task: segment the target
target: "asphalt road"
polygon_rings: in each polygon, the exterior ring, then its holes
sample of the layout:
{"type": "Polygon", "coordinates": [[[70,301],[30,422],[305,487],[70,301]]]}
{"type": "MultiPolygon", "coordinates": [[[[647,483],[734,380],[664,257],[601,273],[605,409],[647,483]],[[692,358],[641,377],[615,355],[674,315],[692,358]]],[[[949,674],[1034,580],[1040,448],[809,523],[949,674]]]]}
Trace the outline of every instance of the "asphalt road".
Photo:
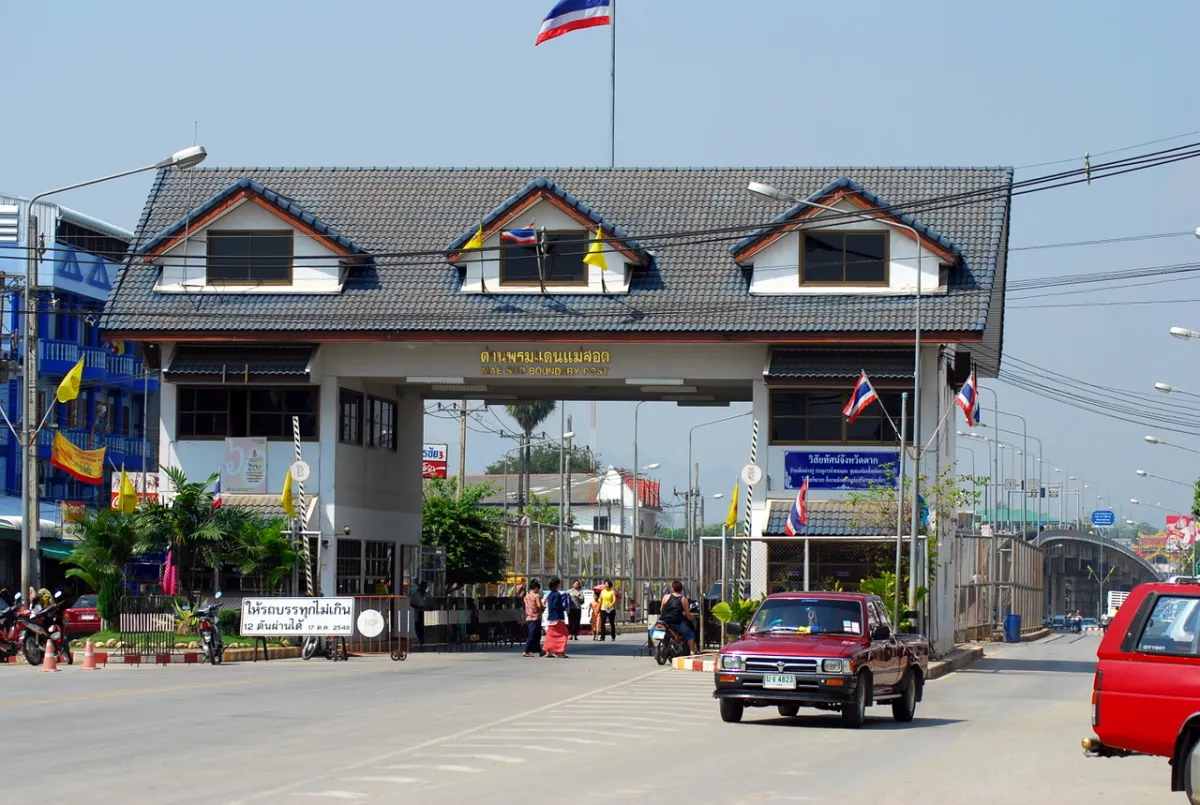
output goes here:
{"type": "Polygon", "coordinates": [[[842,729],[833,713],[783,719],[773,710],[749,710],[741,725],[720,722],[708,675],[660,670],[650,659],[630,657],[631,644],[581,642],[572,659],[524,659],[515,652],[416,656],[401,664],[374,657],[345,663],[285,661],[212,667],[122,668],[42,674],[24,666],[0,666],[0,741],[6,766],[5,799],[12,802],[163,803],[425,802],[523,803],[565,798],[581,801],[723,803],[867,801],[873,803],[1174,803],[1165,759],[1089,759],[1082,756],[1078,740],[1089,733],[1089,696],[1097,637],[1071,635],[1032,644],[989,648],[990,657],[968,669],[930,683],[913,724],[894,724],[884,707],[860,731],[842,729]]]}

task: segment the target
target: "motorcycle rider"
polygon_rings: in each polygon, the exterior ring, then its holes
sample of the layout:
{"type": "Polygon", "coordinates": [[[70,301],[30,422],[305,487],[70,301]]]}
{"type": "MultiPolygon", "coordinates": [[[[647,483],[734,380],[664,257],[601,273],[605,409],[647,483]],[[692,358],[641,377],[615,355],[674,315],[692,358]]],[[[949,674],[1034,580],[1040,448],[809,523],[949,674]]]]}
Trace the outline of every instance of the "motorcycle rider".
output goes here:
{"type": "Polygon", "coordinates": [[[691,617],[689,600],[683,594],[683,586],[681,580],[674,580],[671,585],[671,591],[662,597],[659,620],[681,636],[686,640],[689,654],[696,655],[695,640],[695,634],[690,624],[691,617]]]}

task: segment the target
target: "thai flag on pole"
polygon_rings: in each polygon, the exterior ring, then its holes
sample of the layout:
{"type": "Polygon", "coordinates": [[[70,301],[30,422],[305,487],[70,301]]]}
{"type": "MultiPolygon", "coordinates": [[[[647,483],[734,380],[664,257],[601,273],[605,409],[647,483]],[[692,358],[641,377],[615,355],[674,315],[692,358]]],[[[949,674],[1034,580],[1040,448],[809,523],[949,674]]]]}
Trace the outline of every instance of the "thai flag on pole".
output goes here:
{"type": "Polygon", "coordinates": [[[864,371],[860,376],[857,382],[848,402],[843,411],[848,423],[853,423],[862,412],[874,402],[879,399],[864,371]]]}
{"type": "Polygon", "coordinates": [[[956,397],[956,403],[963,412],[969,427],[980,424],[980,411],[975,373],[972,372],[956,397]]]}
{"type": "Polygon", "coordinates": [[[529,246],[536,245],[537,241],[537,235],[533,223],[529,227],[510,230],[503,230],[501,233],[501,239],[515,244],[529,246]]]}
{"type": "Polygon", "coordinates": [[[806,499],[809,486],[809,479],[805,478],[799,490],[790,510],[785,524],[784,531],[787,536],[794,536],[807,525],[807,508],[806,499]]]}
{"type": "Polygon", "coordinates": [[[215,483],[211,509],[214,511],[222,506],[223,500],[222,502],[221,484],[219,476],[215,483]]]}
{"type": "Polygon", "coordinates": [[[572,31],[591,27],[609,25],[611,21],[611,0],[560,0],[553,7],[544,19],[540,30],[534,46],[572,31]]]}

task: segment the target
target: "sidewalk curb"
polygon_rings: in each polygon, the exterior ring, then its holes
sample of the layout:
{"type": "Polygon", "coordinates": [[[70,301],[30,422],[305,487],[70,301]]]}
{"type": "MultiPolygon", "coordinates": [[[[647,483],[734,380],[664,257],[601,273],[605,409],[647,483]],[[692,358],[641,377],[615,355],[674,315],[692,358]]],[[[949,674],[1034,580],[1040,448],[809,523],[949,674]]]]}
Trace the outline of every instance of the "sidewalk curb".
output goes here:
{"type": "Polygon", "coordinates": [[[677,670],[707,673],[713,673],[715,669],[715,655],[696,655],[698,656],[678,657],[674,658],[672,662],[672,669],[677,670]]]}
{"type": "Polygon", "coordinates": [[[1049,628],[1044,628],[1027,634],[1023,634],[1021,638],[1021,642],[1031,642],[1043,639],[1052,633],[1049,628]]]}
{"type": "Polygon", "coordinates": [[[961,649],[951,653],[943,660],[930,662],[928,668],[928,680],[934,680],[964,668],[984,657],[984,646],[972,646],[965,649],[961,649]]]}
{"type": "MultiPolygon", "coordinates": [[[[199,664],[201,655],[200,650],[189,650],[158,654],[154,653],[140,654],[119,654],[109,650],[95,650],[95,657],[98,668],[110,665],[138,665],[199,664]]],[[[224,663],[250,662],[254,661],[254,649],[226,649],[223,659],[224,663]]],[[[301,654],[301,647],[269,647],[268,660],[299,658],[301,654]]],[[[27,665],[25,659],[21,654],[7,659],[7,663],[27,665]]],[[[82,659],[82,650],[72,649],[78,658],[82,659]]]]}

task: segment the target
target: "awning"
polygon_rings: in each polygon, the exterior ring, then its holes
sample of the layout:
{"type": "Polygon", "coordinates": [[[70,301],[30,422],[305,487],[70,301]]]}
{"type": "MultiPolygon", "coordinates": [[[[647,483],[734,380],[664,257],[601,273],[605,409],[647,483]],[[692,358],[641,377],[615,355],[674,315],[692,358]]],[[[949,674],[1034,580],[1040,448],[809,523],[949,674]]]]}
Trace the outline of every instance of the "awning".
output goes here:
{"type": "Polygon", "coordinates": [[[842,379],[856,378],[864,370],[870,379],[892,380],[911,379],[913,375],[913,352],[901,350],[822,350],[782,349],[772,349],[768,367],[763,375],[767,381],[842,379]]]}
{"type": "MultiPolygon", "coordinates": [[[[842,536],[851,537],[877,537],[886,535],[885,529],[878,523],[879,517],[873,504],[861,504],[857,507],[849,501],[808,501],[807,506],[807,525],[796,535],[796,539],[801,539],[805,536],[816,537],[842,536]]],[[[792,500],[770,500],[768,522],[763,536],[786,537],[784,529],[787,517],[792,505],[792,500]]]]}
{"type": "Polygon", "coordinates": [[[311,362],[318,347],[311,345],[239,345],[185,344],[177,348],[164,375],[169,382],[237,383],[309,383],[311,362]]]}
{"type": "Polygon", "coordinates": [[[43,556],[59,560],[66,559],[71,553],[73,549],[72,545],[57,543],[39,542],[39,549],[43,556]]]}

